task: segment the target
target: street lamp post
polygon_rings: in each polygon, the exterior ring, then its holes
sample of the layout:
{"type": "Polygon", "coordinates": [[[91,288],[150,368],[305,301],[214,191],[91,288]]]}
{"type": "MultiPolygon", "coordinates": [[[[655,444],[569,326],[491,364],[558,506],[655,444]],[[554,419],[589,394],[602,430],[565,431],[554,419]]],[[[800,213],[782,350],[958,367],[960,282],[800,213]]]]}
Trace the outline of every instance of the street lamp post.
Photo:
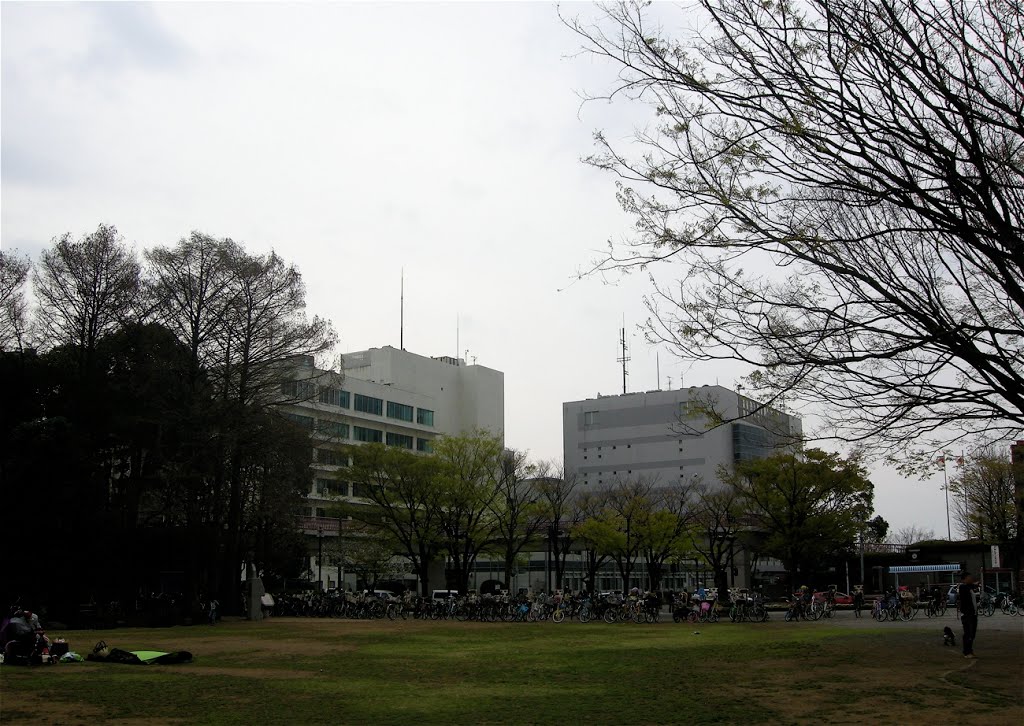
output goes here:
{"type": "Polygon", "coordinates": [[[321,525],[318,529],[318,558],[317,562],[318,566],[318,590],[323,590],[322,565],[322,554],[323,532],[321,525]]]}

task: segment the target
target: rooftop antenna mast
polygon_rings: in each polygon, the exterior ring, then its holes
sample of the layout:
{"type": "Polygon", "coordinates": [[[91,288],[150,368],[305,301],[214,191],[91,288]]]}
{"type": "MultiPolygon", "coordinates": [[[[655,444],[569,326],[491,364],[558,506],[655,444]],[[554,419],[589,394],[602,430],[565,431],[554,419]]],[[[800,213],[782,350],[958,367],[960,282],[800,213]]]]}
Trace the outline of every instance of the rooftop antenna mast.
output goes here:
{"type": "Polygon", "coordinates": [[[459,356],[460,336],[460,317],[457,312],[456,345],[456,356],[455,354],[456,365],[458,365],[459,356]]]}
{"type": "Polygon", "coordinates": [[[660,366],[660,352],[656,351],[656,368],[657,384],[656,389],[660,391],[661,389],[660,366]]]}
{"type": "Polygon", "coordinates": [[[627,377],[628,373],[627,364],[631,359],[627,353],[626,330],[623,315],[623,326],[621,329],[621,357],[616,360],[622,364],[623,388],[623,394],[626,394],[627,390],[627,377]]]}
{"type": "Polygon", "coordinates": [[[404,265],[401,269],[400,305],[400,349],[404,351],[404,265]]]}

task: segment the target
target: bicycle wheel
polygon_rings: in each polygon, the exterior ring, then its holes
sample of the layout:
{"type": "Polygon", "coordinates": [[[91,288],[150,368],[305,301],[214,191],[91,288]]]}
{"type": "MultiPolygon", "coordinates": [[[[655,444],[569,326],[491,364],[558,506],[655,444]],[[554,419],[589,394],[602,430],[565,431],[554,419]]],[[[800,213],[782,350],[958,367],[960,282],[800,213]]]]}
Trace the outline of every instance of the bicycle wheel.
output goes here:
{"type": "Polygon", "coordinates": [[[551,618],[552,622],[556,623],[560,623],[564,621],[565,615],[564,611],[561,607],[552,613],[551,618]]]}
{"type": "Polygon", "coordinates": [[[591,613],[589,607],[583,606],[585,607],[581,607],[577,615],[578,618],[581,623],[588,623],[591,618],[591,613]]]}
{"type": "Polygon", "coordinates": [[[614,624],[617,619],[615,610],[612,608],[610,608],[604,612],[603,618],[604,622],[608,624],[614,624]]]}
{"type": "Polygon", "coordinates": [[[698,622],[698,614],[695,612],[691,612],[687,617],[688,623],[694,624],[698,622]]]}

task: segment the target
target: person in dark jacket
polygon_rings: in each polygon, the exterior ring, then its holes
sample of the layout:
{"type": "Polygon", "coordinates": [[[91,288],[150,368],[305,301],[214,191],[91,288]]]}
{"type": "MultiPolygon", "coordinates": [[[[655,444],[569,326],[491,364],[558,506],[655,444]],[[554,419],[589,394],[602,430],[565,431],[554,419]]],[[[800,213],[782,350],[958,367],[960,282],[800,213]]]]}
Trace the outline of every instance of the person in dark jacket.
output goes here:
{"type": "Polygon", "coordinates": [[[975,578],[969,572],[964,572],[957,590],[957,603],[960,614],[963,631],[962,645],[964,657],[970,659],[976,658],[973,651],[973,644],[976,636],[978,622],[976,594],[978,589],[975,578]]]}

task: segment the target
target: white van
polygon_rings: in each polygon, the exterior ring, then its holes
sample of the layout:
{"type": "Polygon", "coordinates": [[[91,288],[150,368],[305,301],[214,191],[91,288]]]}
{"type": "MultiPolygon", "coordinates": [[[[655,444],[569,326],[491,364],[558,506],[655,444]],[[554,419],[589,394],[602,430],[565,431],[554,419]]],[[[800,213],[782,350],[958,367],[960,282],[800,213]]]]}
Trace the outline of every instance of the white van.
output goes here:
{"type": "Polygon", "coordinates": [[[454,598],[459,596],[459,590],[433,590],[431,599],[435,601],[444,601],[450,598],[454,598]]]}

